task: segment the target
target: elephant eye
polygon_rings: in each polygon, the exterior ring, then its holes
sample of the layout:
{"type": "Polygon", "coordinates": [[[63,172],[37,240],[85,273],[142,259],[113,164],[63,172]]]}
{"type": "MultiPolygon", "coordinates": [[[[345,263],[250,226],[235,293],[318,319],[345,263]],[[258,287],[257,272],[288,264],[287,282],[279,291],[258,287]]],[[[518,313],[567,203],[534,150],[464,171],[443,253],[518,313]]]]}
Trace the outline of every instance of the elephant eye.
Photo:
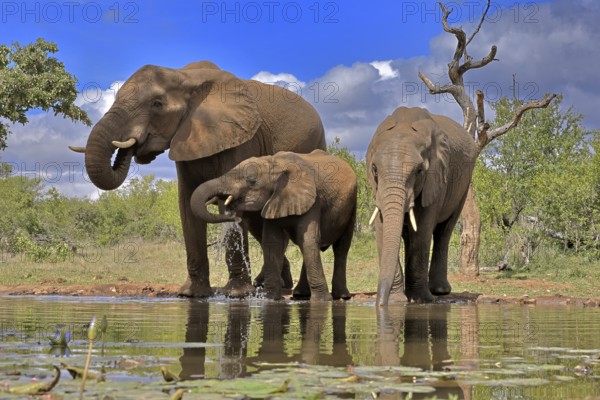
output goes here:
{"type": "Polygon", "coordinates": [[[247,184],[252,186],[256,184],[257,182],[257,178],[254,176],[250,176],[246,178],[246,180],[247,184]]]}
{"type": "Polygon", "coordinates": [[[375,183],[378,183],[378,175],[377,166],[374,164],[372,164],[372,173],[375,183]]]}
{"type": "Polygon", "coordinates": [[[155,99],[152,104],[153,108],[161,109],[163,106],[163,102],[159,99],[155,99]]]}

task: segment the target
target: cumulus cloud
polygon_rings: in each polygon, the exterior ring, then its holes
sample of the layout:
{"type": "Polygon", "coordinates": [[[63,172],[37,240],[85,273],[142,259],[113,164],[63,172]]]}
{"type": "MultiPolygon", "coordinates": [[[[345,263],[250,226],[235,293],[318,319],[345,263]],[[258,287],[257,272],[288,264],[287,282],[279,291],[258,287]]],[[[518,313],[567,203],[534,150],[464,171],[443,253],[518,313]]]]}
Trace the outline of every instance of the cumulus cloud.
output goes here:
{"type": "Polygon", "coordinates": [[[273,84],[287,88],[293,86],[296,88],[304,88],[306,85],[306,83],[300,80],[292,74],[286,73],[273,74],[273,73],[266,71],[261,71],[250,78],[258,81],[269,84],[273,84]]]}

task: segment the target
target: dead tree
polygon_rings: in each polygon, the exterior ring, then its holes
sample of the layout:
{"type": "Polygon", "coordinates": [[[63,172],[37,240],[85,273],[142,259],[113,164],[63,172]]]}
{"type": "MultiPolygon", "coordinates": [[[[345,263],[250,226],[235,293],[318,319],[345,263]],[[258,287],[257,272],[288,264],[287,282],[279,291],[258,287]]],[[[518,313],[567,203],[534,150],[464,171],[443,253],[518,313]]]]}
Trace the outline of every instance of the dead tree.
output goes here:
{"type": "MultiPolygon", "coordinates": [[[[483,23],[489,9],[491,0],[489,0],[476,29],[468,39],[464,30],[459,27],[452,27],[448,25],[448,17],[453,9],[447,9],[441,2],[439,3],[443,13],[442,24],[445,31],[454,35],[458,41],[453,58],[448,65],[448,75],[451,83],[442,85],[433,83],[423,72],[419,72],[419,76],[432,94],[450,93],[463,110],[463,126],[476,141],[479,152],[490,142],[517,126],[523,114],[528,110],[547,107],[556,95],[549,95],[540,100],[531,101],[523,104],[516,111],[511,121],[501,126],[492,129],[485,120],[484,101],[484,95],[479,89],[476,93],[476,106],[464,86],[464,74],[471,69],[481,68],[496,60],[497,46],[492,46],[490,52],[480,60],[474,60],[467,52],[467,47],[478,33],[483,23]]],[[[479,274],[479,265],[478,258],[480,239],[480,213],[475,201],[471,184],[461,216],[462,220],[462,226],[460,254],[460,273],[474,276],[479,274]]]]}

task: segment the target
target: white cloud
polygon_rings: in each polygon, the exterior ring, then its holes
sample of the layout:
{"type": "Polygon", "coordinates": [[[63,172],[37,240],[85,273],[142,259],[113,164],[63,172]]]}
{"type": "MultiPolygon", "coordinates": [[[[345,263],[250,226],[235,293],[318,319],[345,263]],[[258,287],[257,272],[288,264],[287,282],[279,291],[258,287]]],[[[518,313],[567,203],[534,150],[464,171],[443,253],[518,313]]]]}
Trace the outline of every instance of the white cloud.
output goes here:
{"type": "Polygon", "coordinates": [[[397,70],[393,69],[392,64],[392,60],[385,61],[374,61],[369,64],[377,69],[380,75],[380,80],[392,79],[398,77],[399,74],[397,70]]]}
{"type": "Polygon", "coordinates": [[[266,71],[261,71],[250,78],[258,81],[269,84],[273,84],[287,88],[291,85],[295,88],[304,88],[306,85],[306,83],[300,80],[292,74],[286,73],[273,74],[273,73],[266,71]]]}

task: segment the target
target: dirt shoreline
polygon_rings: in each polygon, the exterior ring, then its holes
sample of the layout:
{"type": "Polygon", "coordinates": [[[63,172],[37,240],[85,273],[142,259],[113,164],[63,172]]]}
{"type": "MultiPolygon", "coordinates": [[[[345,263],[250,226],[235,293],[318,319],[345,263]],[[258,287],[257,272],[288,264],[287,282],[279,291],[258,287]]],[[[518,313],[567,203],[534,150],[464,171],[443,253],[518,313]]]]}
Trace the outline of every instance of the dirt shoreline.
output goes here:
{"type": "MultiPolygon", "coordinates": [[[[61,285],[0,285],[0,295],[17,296],[31,295],[36,296],[69,296],[92,297],[111,297],[120,298],[124,297],[145,298],[176,298],[179,285],[171,284],[146,284],[120,283],[116,284],[61,285]]],[[[452,293],[447,296],[440,296],[436,298],[436,303],[465,303],[488,304],[511,304],[557,306],[567,306],[600,307],[600,298],[579,298],[560,295],[512,297],[508,296],[488,295],[479,293],[463,292],[461,293],[452,293]]],[[[352,302],[368,302],[375,301],[375,292],[370,292],[352,293],[352,302]]],[[[286,299],[291,297],[291,290],[284,294],[286,299]]]]}

